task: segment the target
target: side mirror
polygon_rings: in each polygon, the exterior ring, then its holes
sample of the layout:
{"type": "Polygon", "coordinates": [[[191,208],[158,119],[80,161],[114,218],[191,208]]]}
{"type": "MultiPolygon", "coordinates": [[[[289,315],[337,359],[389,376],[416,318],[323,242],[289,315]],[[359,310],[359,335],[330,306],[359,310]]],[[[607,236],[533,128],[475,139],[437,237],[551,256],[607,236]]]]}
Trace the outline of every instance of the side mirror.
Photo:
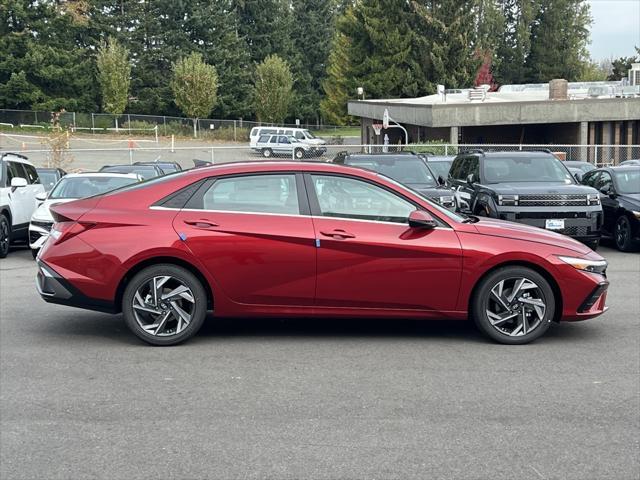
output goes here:
{"type": "Polygon", "coordinates": [[[437,225],[435,221],[431,215],[427,212],[422,210],[413,210],[409,216],[408,222],[410,227],[414,228],[431,229],[435,228],[437,225]]]}
{"type": "Polygon", "coordinates": [[[36,195],[35,198],[37,201],[41,201],[41,202],[46,200],[48,194],[46,193],[48,192],[41,192],[36,195]]]}
{"type": "Polygon", "coordinates": [[[28,184],[26,179],[22,177],[13,177],[11,181],[11,188],[15,190],[15,189],[19,188],[26,187],[28,184]]]}
{"type": "Polygon", "coordinates": [[[445,181],[444,179],[440,174],[437,179],[438,184],[444,186],[446,182],[445,181]]]}
{"type": "Polygon", "coordinates": [[[605,195],[609,195],[611,193],[610,186],[606,185],[608,186],[604,186],[599,189],[600,192],[605,195]]]}
{"type": "Polygon", "coordinates": [[[582,174],[580,172],[576,172],[574,175],[574,177],[578,183],[581,183],[582,181],[582,174]]]}
{"type": "Polygon", "coordinates": [[[468,184],[471,185],[475,182],[475,178],[474,174],[469,174],[466,179],[468,184]]]}

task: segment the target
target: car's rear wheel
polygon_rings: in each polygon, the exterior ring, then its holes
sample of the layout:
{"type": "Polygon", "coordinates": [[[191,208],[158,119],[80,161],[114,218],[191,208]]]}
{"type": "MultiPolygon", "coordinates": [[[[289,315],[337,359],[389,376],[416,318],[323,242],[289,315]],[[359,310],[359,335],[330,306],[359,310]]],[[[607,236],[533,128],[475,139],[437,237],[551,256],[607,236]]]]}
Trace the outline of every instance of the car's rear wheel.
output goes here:
{"type": "Polygon", "coordinates": [[[614,236],[615,243],[617,248],[621,251],[626,252],[632,250],[632,240],[631,225],[628,218],[624,215],[621,215],[616,222],[614,236]]]}
{"type": "Polygon", "coordinates": [[[268,158],[270,158],[273,154],[272,150],[269,148],[264,148],[266,149],[262,149],[262,153],[263,157],[268,158]]]}
{"type": "Polygon", "coordinates": [[[197,277],[187,270],[177,265],[162,264],[142,269],[128,284],[123,295],[122,310],[126,324],[136,336],[153,345],[174,345],[184,341],[193,336],[201,327],[206,316],[207,306],[207,297],[204,287],[197,277]]]}
{"type": "Polygon", "coordinates": [[[0,258],[4,258],[8,255],[11,238],[11,226],[8,218],[4,214],[0,214],[0,258]]]}
{"type": "Polygon", "coordinates": [[[552,290],[547,280],[537,272],[526,267],[508,266],[495,271],[483,278],[475,291],[471,307],[471,313],[474,320],[479,329],[490,338],[500,343],[513,345],[529,343],[543,335],[548,329],[555,313],[555,298],[552,290]]]}

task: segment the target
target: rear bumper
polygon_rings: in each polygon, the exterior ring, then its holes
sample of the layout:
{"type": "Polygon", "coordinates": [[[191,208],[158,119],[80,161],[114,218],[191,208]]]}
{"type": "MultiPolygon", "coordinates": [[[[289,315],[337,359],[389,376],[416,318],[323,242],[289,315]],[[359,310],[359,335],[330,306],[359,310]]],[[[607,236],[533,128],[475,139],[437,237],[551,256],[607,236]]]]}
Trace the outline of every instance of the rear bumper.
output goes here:
{"type": "Polygon", "coordinates": [[[103,300],[91,298],[84,295],[49,266],[42,261],[37,260],[38,270],[36,281],[36,288],[42,299],[49,303],[62,305],[91,310],[109,313],[117,313],[114,303],[103,300]]]}

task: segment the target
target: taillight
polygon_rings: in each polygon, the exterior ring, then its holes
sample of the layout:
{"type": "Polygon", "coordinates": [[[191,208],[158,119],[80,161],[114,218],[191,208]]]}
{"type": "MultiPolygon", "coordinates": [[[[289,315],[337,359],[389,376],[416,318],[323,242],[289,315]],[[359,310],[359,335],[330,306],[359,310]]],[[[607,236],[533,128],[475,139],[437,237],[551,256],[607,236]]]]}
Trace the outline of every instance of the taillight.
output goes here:
{"type": "Polygon", "coordinates": [[[54,244],[59,244],[95,226],[95,223],[78,221],[79,222],[66,221],[54,223],[54,224],[49,235],[54,239],[54,244]]]}

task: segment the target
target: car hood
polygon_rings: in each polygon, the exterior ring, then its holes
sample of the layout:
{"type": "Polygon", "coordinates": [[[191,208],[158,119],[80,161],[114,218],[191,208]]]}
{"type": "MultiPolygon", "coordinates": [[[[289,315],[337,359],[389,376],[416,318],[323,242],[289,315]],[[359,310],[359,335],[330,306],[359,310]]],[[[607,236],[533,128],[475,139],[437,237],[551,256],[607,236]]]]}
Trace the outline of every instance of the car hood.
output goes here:
{"type": "Polygon", "coordinates": [[[591,252],[591,249],[585,245],[567,236],[524,224],[480,217],[479,221],[474,224],[477,230],[480,234],[542,243],[563,248],[568,249],[584,254],[591,252]]]}
{"type": "Polygon", "coordinates": [[[627,202],[633,206],[633,208],[638,208],[640,211],[640,193],[634,193],[632,194],[621,194],[620,193],[619,198],[627,202]]]}
{"type": "Polygon", "coordinates": [[[454,195],[453,191],[447,188],[437,187],[427,187],[422,184],[417,184],[407,183],[406,185],[417,192],[424,196],[428,198],[444,196],[452,196],[454,195]]]}
{"type": "Polygon", "coordinates": [[[77,199],[72,199],[59,199],[45,200],[35,211],[32,216],[32,220],[43,221],[48,221],[53,222],[53,218],[50,211],[50,207],[61,204],[70,202],[77,199]]]}
{"type": "Polygon", "coordinates": [[[305,143],[311,145],[317,146],[318,145],[324,145],[326,144],[326,140],[317,138],[315,139],[302,139],[298,140],[302,143],[305,143]]]}
{"type": "Polygon", "coordinates": [[[491,189],[500,194],[534,195],[555,194],[592,194],[597,192],[594,188],[584,185],[570,184],[539,182],[516,182],[514,183],[502,183],[490,184],[491,189]]]}

